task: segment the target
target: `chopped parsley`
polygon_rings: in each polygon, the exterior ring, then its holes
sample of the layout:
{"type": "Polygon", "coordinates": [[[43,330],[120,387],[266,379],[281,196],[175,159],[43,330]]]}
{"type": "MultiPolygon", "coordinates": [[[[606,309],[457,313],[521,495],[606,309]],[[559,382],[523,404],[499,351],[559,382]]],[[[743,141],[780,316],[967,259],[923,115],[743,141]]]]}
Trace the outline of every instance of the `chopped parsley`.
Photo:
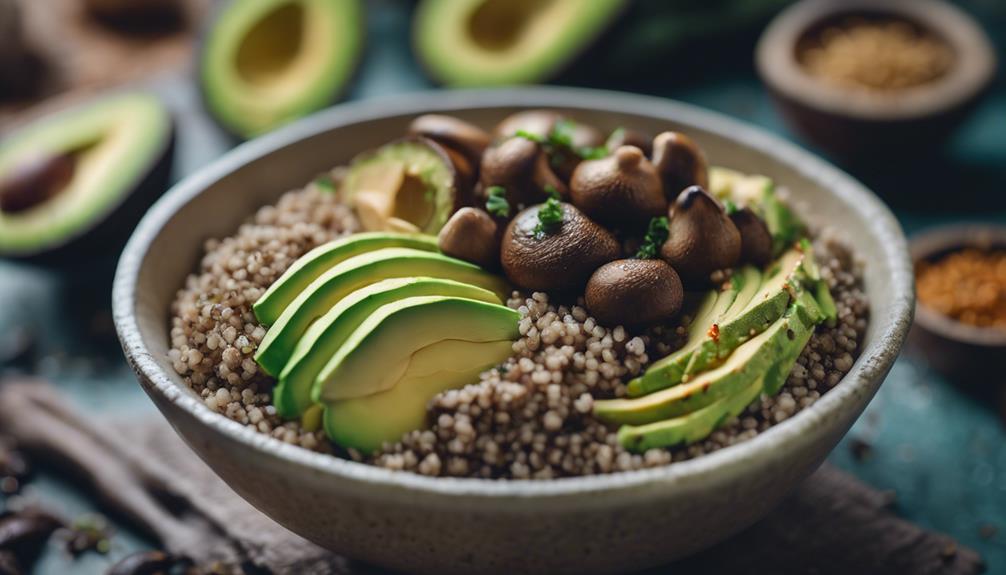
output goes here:
{"type": "Polygon", "coordinates": [[[319,188],[320,191],[327,193],[335,193],[336,186],[334,181],[330,174],[324,174],[317,177],[313,182],[315,186],[319,188]]]}
{"type": "Polygon", "coordinates": [[[523,130],[517,130],[515,135],[524,138],[542,145],[550,159],[550,163],[555,167],[563,164],[565,155],[571,152],[583,159],[599,159],[608,155],[608,149],[604,145],[595,147],[587,146],[578,147],[573,144],[573,137],[576,127],[576,123],[567,119],[559,119],[545,137],[523,130]]]}
{"type": "Polygon", "coordinates": [[[551,197],[538,209],[538,223],[534,230],[536,234],[548,232],[562,222],[563,218],[563,211],[560,200],[555,197],[551,197]]]}
{"type": "Polygon", "coordinates": [[[644,237],[643,243],[637,252],[635,257],[639,259],[653,259],[657,257],[661,247],[668,237],[669,233],[669,222],[668,218],[664,216],[652,218],[649,223],[647,231],[644,237]]]}
{"type": "Polygon", "coordinates": [[[510,206],[506,198],[506,190],[501,186],[490,186],[487,191],[488,197],[486,203],[486,210],[491,214],[500,217],[507,217],[510,212],[510,206]]]}
{"type": "Polygon", "coordinates": [[[740,210],[735,203],[729,199],[725,199],[723,202],[726,215],[730,215],[735,213],[740,210]]]}
{"type": "Polygon", "coordinates": [[[544,189],[545,193],[550,197],[548,198],[553,198],[557,200],[561,200],[561,196],[556,188],[551,184],[545,184],[544,189]]]}

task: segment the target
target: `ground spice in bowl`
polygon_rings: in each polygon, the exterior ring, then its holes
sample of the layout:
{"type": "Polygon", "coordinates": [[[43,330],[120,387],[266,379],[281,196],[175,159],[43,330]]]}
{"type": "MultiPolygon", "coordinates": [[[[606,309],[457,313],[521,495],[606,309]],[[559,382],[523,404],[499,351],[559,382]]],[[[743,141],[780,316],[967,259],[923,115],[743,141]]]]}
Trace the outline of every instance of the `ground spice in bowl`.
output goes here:
{"type": "Polygon", "coordinates": [[[920,302],[927,307],[959,322],[979,327],[993,327],[1006,330],[1006,249],[991,249],[965,248],[932,260],[919,262],[916,266],[917,295],[920,302]]]}
{"type": "Polygon", "coordinates": [[[809,74],[832,85],[881,93],[888,93],[915,87],[934,82],[946,74],[954,63],[954,53],[948,44],[936,35],[904,19],[850,17],[821,27],[804,41],[798,51],[798,60],[809,74]]]}

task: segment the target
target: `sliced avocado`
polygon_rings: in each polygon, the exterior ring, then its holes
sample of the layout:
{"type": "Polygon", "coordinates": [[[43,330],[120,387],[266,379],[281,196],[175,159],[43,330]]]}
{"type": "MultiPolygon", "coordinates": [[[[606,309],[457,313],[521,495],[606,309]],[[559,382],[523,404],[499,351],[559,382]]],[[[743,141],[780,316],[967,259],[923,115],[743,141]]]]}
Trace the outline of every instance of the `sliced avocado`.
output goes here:
{"type": "Polygon", "coordinates": [[[713,291],[706,296],[688,328],[688,338],[680,349],[650,366],[646,371],[667,372],[661,378],[640,376],[630,381],[625,387],[630,397],[638,397],[674,384],[669,382],[664,386],[663,381],[672,382],[680,382],[692,353],[708,335],[710,328],[720,320],[732,304],[741,288],[740,276],[730,279],[729,287],[721,292],[713,291]]]}
{"type": "Polygon", "coordinates": [[[644,394],[676,385],[720,362],[742,343],[761,332],[783,315],[790,301],[793,288],[797,287],[804,252],[795,249],[789,251],[768,267],[757,291],[744,307],[726,314],[697,342],[655,363],[634,381],[640,381],[632,387],[644,394]]]}
{"type": "Polygon", "coordinates": [[[274,390],[274,404],[280,416],[289,419],[297,417],[311,405],[311,388],[315,379],[325,365],[357,327],[373,312],[382,305],[408,297],[436,295],[463,297],[485,302],[501,304],[500,298],[492,292],[472,285],[449,280],[425,277],[408,277],[388,279],[359,289],[346,296],[310,326],[298,343],[279,377],[279,383],[274,390]]]}
{"type": "MultiPolygon", "coordinates": [[[[794,332],[792,340],[784,350],[779,359],[766,373],[763,383],[764,393],[771,396],[779,392],[788,377],[801,353],[815,331],[811,329],[806,331],[794,332]]],[[[801,314],[803,320],[812,325],[819,323],[824,317],[813,298],[806,292],[802,292],[797,296],[796,312],[801,314]]]]}
{"type": "MultiPolygon", "coordinates": [[[[670,447],[702,440],[727,421],[737,416],[761,394],[773,395],[779,391],[814,331],[814,326],[825,318],[809,292],[799,291],[785,317],[778,320],[769,330],[776,333],[771,339],[772,345],[763,345],[758,354],[760,365],[766,364],[761,360],[764,355],[774,358],[766,371],[756,376],[744,387],[692,412],[667,419],[639,425],[624,425],[619,429],[618,436],[620,443],[629,451],[642,452],[652,448],[670,447]]],[[[732,356],[728,362],[737,360],[732,356]]]]}
{"type": "Polygon", "coordinates": [[[275,376],[281,373],[296,345],[311,324],[334,306],[343,298],[356,290],[384,279],[399,277],[426,276],[451,279],[492,290],[502,299],[506,297],[507,289],[503,279],[475,265],[439,254],[407,248],[385,248],[353,256],[320,275],[287,306],[274,324],[269,328],[256,353],[255,359],[266,374],[275,376]]]}
{"type": "Polygon", "coordinates": [[[711,291],[710,295],[714,297],[714,303],[710,308],[708,297],[689,326],[688,338],[683,346],[668,356],[654,363],[648,370],[668,370],[661,378],[640,376],[626,384],[629,397],[637,397],[680,382],[683,377],[690,358],[696,349],[719,329],[719,324],[734,316],[750,302],[761,284],[761,274],[754,267],[745,267],[742,271],[732,277],[728,289],[721,292],[711,291]],[[664,386],[663,381],[675,381],[664,386]]]}
{"type": "Polygon", "coordinates": [[[722,366],[698,375],[691,381],[638,398],[595,401],[594,412],[597,417],[607,422],[636,425],[651,423],[687,414],[707,406],[722,398],[731,396],[765,374],[773,363],[777,361],[791,338],[814,327],[805,323],[800,315],[794,314],[778,320],[768,329],[736,349],[722,366]]]}
{"type": "Polygon", "coordinates": [[[437,393],[477,382],[480,372],[504,361],[512,352],[512,343],[508,340],[484,343],[476,343],[453,340],[447,340],[424,348],[413,355],[413,363],[442,366],[426,374],[413,374],[411,366],[403,378],[390,390],[359,397],[335,401],[328,404],[325,413],[324,424],[327,435],[336,444],[368,453],[380,448],[383,443],[399,440],[406,432],[424,428],[426,421],[426,405],[437,393]]]}
{"type": "Polygon", "coordinates": [[[355,208],[364,228],[368,230],[395,230],[437,234],[454,211],[470,203],[472,198],[460,181],[459,173],[449,154],[443,147],[429,139],[414,136],[392,142],[354,159],[342,183],[341,194],[355,208]]]}
{"type": "Polygon", "coordinates": [[[683,416],[638,426],[624,425],[619,428],[617,436],[620,444],[629,451],[641,453],[653,448],[664,448],[701,441],[726,422],[742,413],[754,401],[759,397],[763,390],[763,379],[757,377],[752,383],[734,395],[719,400],[703,408],[683,416]]]}
{"type": "Polygon", "coordinates": [[[351,257],[387,247],[403,247],[434,252],[438,250],[436,236],[417,234],[406,234],[389,232],[356,233],[321,245],[297,259],[266,291],[253,305],[253,310],[258,321],[266,326],[272,325],[279,317],[285,308],[313,281],[324,272],[351,257]]]}
{"type": "Polygon", "coordinates": [[[326,365],[316,380],[312,392],[312,400],[330,405],[334,401],[370,395],[392,389],[410,370],[417,375],[426,375],[460,364],[467,370],[469,358],[441,354],[427,360],[416,356],[417,352],[428,346],[450,340],[474,343],[511,342],[519,337],[518,324],[520,317],[517,311],[504,306],[465,298],[438,296],[407,297],[381,306],[358,327],[326,365]]]}
{"type": "Polygon", "coordinates": [[[254,137],[294,119],[302,117],[333,104],[344,91],[359,61],[362,47],[363,11],[360,0],[258,0],[254,2],[233,0],[221,8],[204,39],[198,63],[201,90],[208,109],[213,116],[225,129],[242,138],[254,137]]]}
{"type": "Polygon", "coordinates": [[[115,245],[126,238],[147,208],[166,188],[170,172],[173,144],[173,128],[170,114],[155,96],[138,92],[128,92],[110,96],[51,115],[26,125],[6,138],[0,146],[0,234],[0,257],[37,258],[116,250],[115,245]]]}
{"type": "Polygon", "coordinates": [[[587,49],[617,18],[627,3],[623,0],[554,0],[547,2],[532,0],[423,0],[417,7],[414,22],[413,37],[417,55],[424,67],[437,81],[450,86],[478,86],[531,83],[547,80],[587,49]]]}
{"type": "Polygon", "coordinates": [[[778,255],[792,246],[803,234],[804,226],[788,206],[780,200],[775,190],[775,184],[771,179],[760,175],[748,175],[729,169],[714,166],[710,171],[710,189],[712,194],[723,200],[728,199],[741,206],[748,206],[765,221],[772,236],[774,254],[778,255]]]}

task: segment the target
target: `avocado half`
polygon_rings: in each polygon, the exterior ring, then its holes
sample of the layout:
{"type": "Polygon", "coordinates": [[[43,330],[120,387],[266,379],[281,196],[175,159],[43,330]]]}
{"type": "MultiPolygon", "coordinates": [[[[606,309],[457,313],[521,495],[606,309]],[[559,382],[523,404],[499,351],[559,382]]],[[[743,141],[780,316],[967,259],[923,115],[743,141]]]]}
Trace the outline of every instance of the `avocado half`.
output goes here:
{"type": "Polygon", "coordinates": [[[169,182],[174,139],[173,123],[170,114],[157,97],[143,92],[127,92],[109,96],[47,116],[26,125],[0,143],[0,194],[16,187],[30,191],[39,181],[58,182],[43,198],[16,209],[0,210],[0,257],[43,260],[113,248],[126,238],[146,209],[166,188],[169,182]],[[26,165],[37,165],[38,158],[58,158],[59,177],[38,173],[25,177],[26,165]]]}
{"type": "Polygon", "coordinates": [[[330,105],[342,94],[359,62],[363,37],[363,9],[360,0],[233,0],[224,5],[205,36],[199,60],[199,79],[204,100],[210,113],[226,130],[243,139],[253,137],[330,105]]]}
{"type": "Polygon", "coordinates": [[[414,21],[413,38],[417,55],[428,73],[443,84],[453,86],[477,86],[531,83],[547,80],[559,72],[595,42],[618,18],[622,10],[627,4],[626,0],[451,0],[423,0],[417,7],[414,21]]]}

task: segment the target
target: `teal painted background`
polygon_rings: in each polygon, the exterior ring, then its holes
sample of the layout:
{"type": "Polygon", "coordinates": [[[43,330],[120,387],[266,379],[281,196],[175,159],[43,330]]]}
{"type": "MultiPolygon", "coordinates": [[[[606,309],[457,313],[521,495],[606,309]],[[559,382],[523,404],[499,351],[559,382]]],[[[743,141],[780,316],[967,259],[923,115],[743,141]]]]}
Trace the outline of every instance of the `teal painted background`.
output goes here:
{"type": "MultiPolygon", "coordinates": [[[[931,372],[922,361],[904,353],[864,417],[830,458],[832,462],[876,487],[895,491],[898,513],[929,528],[947,532],[984,555],[992,573],[1006,572],[1006,433],[994,402],[964,394],[956,384],[931,372]],[[872,447],[866,457],[853,457],[852,443],[865,441],[872,447]]],[[[85,408],[106,419],[154,412],[121,357],[107,311],[114,254],[89,269],[58,274],[0,261],[0,334],[9,334],[20,325],[38,330],[42,346],[39,370],[85,408]]],[[[891,203],[908,234],[935,224],[958,220],[1006,221],[1006,81],[1001,76],[991,94],[953,141],[945,158],[921,162],[896,172],[851,170],[891,203]]],[[[701,57],[703,64],[680,76],[631,86],[601,83],[602,88],[626,88],[690,102],[741,118],[791,138],[753,72],[750,49],[757,33],[738,35],[721,45],[690,47],[687,58],[701,57]]],[[[371,1],[368,52],[350,98],[359,99],[432,88],[413,62],[408,47],[408,3],[371,1]]],[[[206,164],[229,147],[229,142],[201,114],[195,89],[187,82],[167,77],[154,85],[181,115],[175,174],[176,180],[206,164]]],[[[45,556],[39,573],[102,573],[110,560],[148,543],[120,530],[110,558],[90,554],[74,564],[57,552],[45,556]]],[[[91,504],[60,478],[44,472],[31,486],[30,493],[73,514],[91,509],[91,504]]],[[[1001,59],[1006,59],[1006,1],[974,0],[966,4],[996,37],[1001,59]]],[[[1003,378],[983,384],[1003,387],[1003,378]]]]}

